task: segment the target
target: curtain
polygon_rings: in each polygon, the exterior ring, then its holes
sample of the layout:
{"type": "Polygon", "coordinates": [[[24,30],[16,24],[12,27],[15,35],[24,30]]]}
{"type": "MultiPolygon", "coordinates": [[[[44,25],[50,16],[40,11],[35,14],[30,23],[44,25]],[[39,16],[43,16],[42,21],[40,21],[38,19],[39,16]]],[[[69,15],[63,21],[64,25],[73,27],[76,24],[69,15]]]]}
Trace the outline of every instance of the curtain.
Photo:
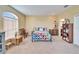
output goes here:
{"type": "Polygon", "coordinates": [[[16,33],[17,31],[18,33],[18,20],[13,19],[5,17],[4,22],[4,26],[5,36],[5,40],[12,38],[14,38],[16,33]]]}

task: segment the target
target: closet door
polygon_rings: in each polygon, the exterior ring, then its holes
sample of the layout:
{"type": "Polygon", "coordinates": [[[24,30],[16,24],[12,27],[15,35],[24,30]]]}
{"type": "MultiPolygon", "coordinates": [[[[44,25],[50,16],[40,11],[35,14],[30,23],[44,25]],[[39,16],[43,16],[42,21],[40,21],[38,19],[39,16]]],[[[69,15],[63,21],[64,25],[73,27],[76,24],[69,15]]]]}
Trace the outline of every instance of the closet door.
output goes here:
{"type": "Polygon", "coordinates": [[[74,19],[74,31],[73,36],[74,38],[73,43],[77,45],[79,45],[79,16],[75,16],[74,19]]]}

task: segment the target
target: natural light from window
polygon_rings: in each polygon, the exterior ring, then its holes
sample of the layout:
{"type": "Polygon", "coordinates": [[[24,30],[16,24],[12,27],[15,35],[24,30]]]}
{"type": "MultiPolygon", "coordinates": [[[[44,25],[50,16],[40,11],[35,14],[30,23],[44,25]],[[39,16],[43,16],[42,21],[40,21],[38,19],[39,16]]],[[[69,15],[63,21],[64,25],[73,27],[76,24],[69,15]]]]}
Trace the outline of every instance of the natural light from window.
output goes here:
{"type": "Polygon", "coordinates": [[[12,38],[14,38],[16,33],[17,31],[18,33],[18,17],[14,14],[10,12],[5,12],[3,13],[4,25],[5,36],[5,40],[12,38]]]}

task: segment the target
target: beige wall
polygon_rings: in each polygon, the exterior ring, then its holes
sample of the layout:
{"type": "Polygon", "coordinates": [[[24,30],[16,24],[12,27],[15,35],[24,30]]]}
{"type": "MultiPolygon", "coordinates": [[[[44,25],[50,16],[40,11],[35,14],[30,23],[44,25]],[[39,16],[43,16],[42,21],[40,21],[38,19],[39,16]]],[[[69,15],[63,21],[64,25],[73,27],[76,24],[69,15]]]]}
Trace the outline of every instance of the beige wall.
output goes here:
{"type": "MultiPolygon", "coordinates": [[[[33,30],[33,27],[45,26],[46,27],[49,29],[53,28],[54,26],[54,20],[53,18],[52,20],[49,16],[27,16],[26,19],[26,28],[28,32],[29,30],[29,32],[33,30]]],[[[60,25],[59,22],[61,19],[65,19],[66,18],[70,19],[70,22],[73,23],[74,21],[74,16],[77,14],[79,14],[79,6],[76,5],[76,6],[71,7],[66,10],[63,12],[56,15],[57,17],[57,19],[56,18],[55,20],[57,20],[57,23],[60,25]]]]}
{"type": "Polygon", "coordinates": [[[74,21],[74,16],[78,14],[79,16],[79,6],[77,5],[72,7],[71,7],[66,10],[63,12],[57,15],[58,19],[59,29],[59,34],[62,34],[60,33],[61,29],[61,24],[60,26],[61,21],[59,20],[67,18],[71,20],[70,21],[72,24],[74,21]]]}
{"type": "Polygon", "coordinates": [[[47,27],[48,29],[52,29],[54,26],[54,20],[56,19],[51,18],[48,16],[26,16],[26,28],[28,32],[29,30],[29,34],[33,29],[33,27],[47,27]]]}
{"type": "Polygon", "coordinates": [[[69,8],[63,12],[57,15],[59,20],[66,18],[69,18],[71,23],[75,22],[74,21],[74,19],[73,19],[76,14],[79,14],[79,5],[75,5],[75,6],[69,8]]]}
{"type": "MultiPolygon", "coordinates": [[[[3,21],[1,17],[1,16],[3,12],[9,11],[15,14],[19,17],[19,28],[21,28],[26,27],[27,31],[32,31],[33,29],[33,27],[44,26],[49,28],[47,29],[50,29],[54,27],[54,19],[52,19],[48,16],[26,16],[17,11],[11,7],[6,5],[7,6],[0,6],[0,30],[3,30],[3,21]]],[[[79,6],[75,6],[71,7],[63,12],[57,15],[58,18],[56,19],[59,20],[66,18],[69,18],[72,23],[73,23],[74,19],[73,21],[74,14],[75,15],[79,13],[79,6]]]]}
{"type": "Polygon", "coordinates": [[[0,6],[0,31],[3,31],[3,21],[2,16],[3,12],[4,12],[8,11],[13,13],[18,16],[19,20],[18,18],[19,22],[19,28],[21,28],[25,27],[25,20],[26,22],[25,17],[26,19],[25,15],[21,14],[21,13],[14,9],[10,6],[7,5],[5,6],[6,5],[2,6],[4,5],[0,6]]]}

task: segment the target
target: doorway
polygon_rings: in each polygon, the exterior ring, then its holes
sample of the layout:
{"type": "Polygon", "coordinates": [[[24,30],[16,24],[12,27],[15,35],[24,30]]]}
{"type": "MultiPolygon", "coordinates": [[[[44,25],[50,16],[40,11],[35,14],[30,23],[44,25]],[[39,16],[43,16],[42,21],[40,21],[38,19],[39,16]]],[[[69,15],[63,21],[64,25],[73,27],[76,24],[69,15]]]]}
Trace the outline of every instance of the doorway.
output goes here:
{"type": "Polygon", "coordinates": [[[65,19],[61,19],[60,21],[59,19],[59,37],[61,37],[61,31],[63,22],[64,24],[65,19]]]}

